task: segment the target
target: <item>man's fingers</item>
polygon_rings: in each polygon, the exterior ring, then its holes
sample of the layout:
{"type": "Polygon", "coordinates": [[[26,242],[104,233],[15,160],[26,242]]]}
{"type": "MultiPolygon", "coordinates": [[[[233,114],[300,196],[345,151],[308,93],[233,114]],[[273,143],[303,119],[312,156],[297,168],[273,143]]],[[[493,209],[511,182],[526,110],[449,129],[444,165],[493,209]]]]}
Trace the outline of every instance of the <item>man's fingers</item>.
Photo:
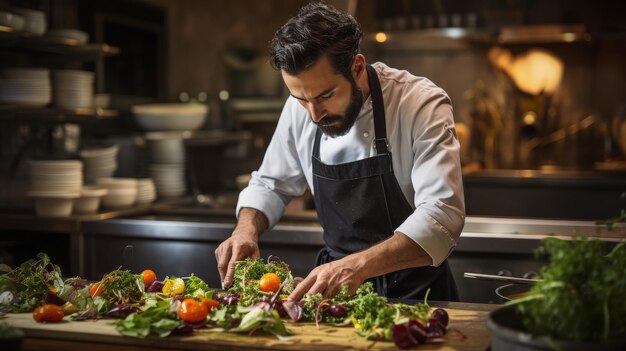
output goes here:
{"type": "Polygon", "coordinates": [[[236,246],[232,251],[232,254],[230,255],[230,259],[227,265],[227,268],[226,273],[222,281],[223,283],[224,288],[229,288],[232,284],[235,270],[236,262],[241,259],[239,250],[236,246]]]}
{"type": "Polygon", "coordinates": [[[316,280],[316,276],[311,274],[309,274],[309,276],[298,284],[289,296],[287,300],[294,301],[299,301],[304,295],[306,293],[309,291],[310,287],[312,287],[316,280]]]}
{"type": "Polygon", "coordinates": [[[232,250],[232,246],[228,245],[220,245],[216,251],[217,266],[221,281],[223,283],[227,275],[228,266],[231,258],[232,250]]]}
{"type": "Polygon", "coordinates": [[[324,280],[320,280],[318,279],[308,291],[309,294],[313,294],[320,293],[325,297],[326,293],[325,293],[328,287],[328,282],[324,280]]]}
{"type": "Polygon", "coordinates": [[[228,265],[228,267],[223,283],[224,288],[230,288],[232,284],[234,275],[235,268],[237,260],[232,256],[231,261],[228,265]]]}

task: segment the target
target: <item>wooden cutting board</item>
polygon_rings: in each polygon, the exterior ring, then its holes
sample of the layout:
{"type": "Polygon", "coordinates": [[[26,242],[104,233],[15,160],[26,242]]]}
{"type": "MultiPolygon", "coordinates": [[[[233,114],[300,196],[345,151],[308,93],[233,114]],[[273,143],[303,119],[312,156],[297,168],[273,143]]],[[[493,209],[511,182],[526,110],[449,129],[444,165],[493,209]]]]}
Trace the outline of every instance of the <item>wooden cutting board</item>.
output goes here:
{"type": "MultiPolygon", "coordinates": [[[[87,350],[92,351],[116,349],[121,351],[149,349],[206,350],[358,350],[391,350],[397,349],[392,342],[379,342],[374,344],[358,335],[353,327],[334,327],[321,325],[319,329],[312,323],[288,323],[287,327],[295,334],[291,339],[282,341],[271,335],[259,335],[249,336],[240,334],[211,332],[202,329],[189,336],[170,336],[166,338],[151,336],[142,339],[122,336],[115,329],[110,320],[84,321],[79,322],[69,321],[53,324],[41,324],[34,321],[31,314],[9,314],[5,320],[11,325],[24,329],[26,336],[22,350],[87,350]]],[[[427,344],[418,346],[417,350],[442,350],[485,351],[490,343],[490,336],[486,324],[489,308],[475,309],[458,309],[446,308],[450,316],[450,332],[441,340],[430,340],[427,344]]]]}

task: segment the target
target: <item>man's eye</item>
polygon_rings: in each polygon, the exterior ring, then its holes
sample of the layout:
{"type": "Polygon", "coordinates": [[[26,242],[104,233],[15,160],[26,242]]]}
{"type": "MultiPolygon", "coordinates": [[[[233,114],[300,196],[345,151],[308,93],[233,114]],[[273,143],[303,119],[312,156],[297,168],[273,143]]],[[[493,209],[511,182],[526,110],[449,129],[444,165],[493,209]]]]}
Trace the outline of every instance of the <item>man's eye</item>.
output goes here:
{"type": "Polygon", "coordinates": [[[333,93],[328,93],[328,94],[320,96],[321,101],[322,100],[326,100],[332,97],[333,95],[333,93]]]}

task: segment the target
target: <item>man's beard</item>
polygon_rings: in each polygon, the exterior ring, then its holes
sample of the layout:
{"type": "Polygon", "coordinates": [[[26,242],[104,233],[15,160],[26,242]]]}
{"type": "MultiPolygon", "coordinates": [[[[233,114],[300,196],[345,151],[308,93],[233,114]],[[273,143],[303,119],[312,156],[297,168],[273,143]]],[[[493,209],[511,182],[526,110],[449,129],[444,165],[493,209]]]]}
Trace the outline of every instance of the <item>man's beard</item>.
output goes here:
{"type": "Polygon", "coordinates": [[[323,133],[332,137],[343,136],[352,128],[359,114],[364,102],[364,97],[362,91],[351,76],[351,96],[350,103],[343,115],[328,115],[316,124],[321,129],[323,133]],[[340,122],[335,125],[336,121],[340,122]]]}

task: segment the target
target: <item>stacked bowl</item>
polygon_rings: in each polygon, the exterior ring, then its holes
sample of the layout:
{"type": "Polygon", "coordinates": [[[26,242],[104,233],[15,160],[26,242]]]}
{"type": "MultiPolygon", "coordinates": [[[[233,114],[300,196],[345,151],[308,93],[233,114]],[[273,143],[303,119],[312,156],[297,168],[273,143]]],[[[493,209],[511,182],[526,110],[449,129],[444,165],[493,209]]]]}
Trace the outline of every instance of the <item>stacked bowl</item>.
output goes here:
{"type": "Polygon", "coordinates": [[[136,202],[138,197],[138,184],[137,179],[131,178],[101,178],[97,179],[97,185],[107,190],[107,192],[102,199],[102,205],[106,208],[115,210],[129,208],[133,206],[136,202]]]}
{"type": "Polygon", "coordinates": [[[75,199],[74,198],[73,207],[74,207],[73,212],[77,214],[93,214],[97,213],[100,207],[101,200],[108,192],[108,190],[102,187],[94,186],[84,186],[81,191],[80,197],[75,199]]]}
{"type": "Polygon", "coordinates": [[[83,182],[81,161],[75,160],[47,160],[43,161],[29,160],[30,189],[28,195],[35,199],[35,210],[38,215],[49,217],[60,217],[69,216],[72,212],[74,199],[79,197],[82,189],[83,182]]]}
{"type": "Polygon", "coordinates": [[[137,198],[137,204],[145,204],[152,203],[156,198],[156,188],[154,182],[151,178],[142,178],[137,180],[138,193],[137,198]]]}
{"type": "Polygon", "coordinates": [[[50,72],[48,69],[34,68],[5,68],[1,70],[0,79],[0,103],[5,103],[36,107],[42,107],[50,103],[52,94],[50,79],[50,72]]]}
{"type": "Polygon", "coordinates": [[[112,177],[118,166],[117,156],[119,151],[119,146],[116,144],[112,146],[103,148],[85,149],[81,150],[79,153],[84,165],[84,179],[86,184],[94,184],[98,178],[112,177]]]}
{"type": "Polygon", "coordinates": [[[149,162],[148,169],[150,176],[154,181],[158,196],[162,198],[166,198],[179,197],[185,194],[187,188],[185,174],[185,150],[183,137],[183,133],[177,132],[154,132],[145,134],[147,142],[149,154],[149,162]]]}
{"type": "Polygon", "coordinates": [[[52,79],[54,88],[53,101],[56,107],[71,110],[78,108],[89,108],[93,107],[94,83],[94,72],[75,70],[54,70],[52,74],[52,79]]]}

